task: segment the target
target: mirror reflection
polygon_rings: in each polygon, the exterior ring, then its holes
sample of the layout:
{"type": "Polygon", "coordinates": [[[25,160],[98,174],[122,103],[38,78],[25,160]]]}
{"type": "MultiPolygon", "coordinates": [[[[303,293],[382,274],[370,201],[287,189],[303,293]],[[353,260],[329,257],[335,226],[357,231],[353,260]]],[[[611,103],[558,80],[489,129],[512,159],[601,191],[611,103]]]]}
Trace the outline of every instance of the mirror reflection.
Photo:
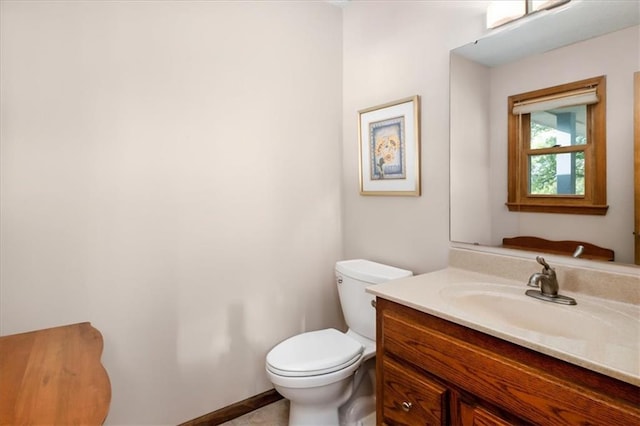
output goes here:
{"type": "MultiPolygon", "coordinates": [[[[555,241],[568,240],[583,241],[613,250],[616,262],[634,263],[634,212],[633,75],[640,67],[640,2],[584,2],[575,1],[527,23],[526,18],[513,27],[500,27],[496,33],[451,51],[451,170],[451,241],[501,246],[504,237],[533,236],[555,241]],[[506,207],[508,188],[508,170],[507,100],[510,96],[601,75],[606,76],[606,198],[609,208],[604,215],[550,213],[511,211],[506,207]]],[[[545,117],[540,116],[535,121],[544,126],[545,117]]],[[[575,173],[579,174],[581,164],[577,164],[575,173]]]]}

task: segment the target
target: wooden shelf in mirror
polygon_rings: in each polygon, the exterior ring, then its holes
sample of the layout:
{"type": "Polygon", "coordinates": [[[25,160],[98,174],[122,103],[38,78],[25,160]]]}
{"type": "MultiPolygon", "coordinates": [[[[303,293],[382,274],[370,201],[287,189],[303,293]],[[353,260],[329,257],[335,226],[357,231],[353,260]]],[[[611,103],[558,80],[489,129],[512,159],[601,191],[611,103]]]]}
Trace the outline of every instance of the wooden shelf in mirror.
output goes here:
{"type": "Polygon", "coordinates": [[[615,255],[614,251],[610,249],[597,246],[593,244],[581,241],[567,240],[559,241],[547,240],[542,238],[529,236],[519,236],[510,238],[503,238],[502,245],[507,248],[532,251],[553,254],[572,256],[579,246],[583,246],[584,248],[579,258],[585,259],[607,261],[614,261],[615,255]]]}

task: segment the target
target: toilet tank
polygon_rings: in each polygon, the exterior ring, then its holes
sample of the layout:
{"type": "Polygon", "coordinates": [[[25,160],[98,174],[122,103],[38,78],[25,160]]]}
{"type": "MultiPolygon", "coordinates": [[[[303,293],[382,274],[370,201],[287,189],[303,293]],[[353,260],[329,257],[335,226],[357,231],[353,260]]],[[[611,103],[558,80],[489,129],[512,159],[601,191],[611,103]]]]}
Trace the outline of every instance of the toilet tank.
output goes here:
{"type": "Polygon", "coordinates": [[[366,287],[396,279],[411,276],[413,272],[362,259],[337,261],[335,271],[336,279],[342,311],[349,329],[364,337],[375,341],[376,311],[372,303],[376,298],[365,291],[366,287]]]}

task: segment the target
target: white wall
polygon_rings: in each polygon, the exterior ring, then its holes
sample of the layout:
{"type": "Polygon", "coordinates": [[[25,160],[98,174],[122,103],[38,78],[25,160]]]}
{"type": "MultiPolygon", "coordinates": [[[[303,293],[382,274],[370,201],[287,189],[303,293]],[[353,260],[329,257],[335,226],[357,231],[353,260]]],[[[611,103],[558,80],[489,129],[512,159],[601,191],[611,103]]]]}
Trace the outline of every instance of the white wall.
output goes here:
{"type": "Polygon", "coordinates": [[[343,109],[343,205],[344,222],[343,241],[345,257],[362,257],[390,263],[419,273],[446,267],[449,242],[449,50],[475,39],[483,31],[484,11],[471,2],[419,2],[385,1],[381,2],[355,1],[344,10],[343,109]],[[422,119],[422,197],[387,197],[359,196],[358,161],[357,110],[404,98],[413,95],[421,95],[422,119]]]}
{"type": "Polygon", "coordinates": [[[340,9],[325,2],[39,2],[1,1],[1,239],[0,334],[8,334],[87,320],[102,331],[105,342],[103,361],[111,377],[113,397],[107,424],[176,424],[272,388],[264,372],[264,356],[276,342],[301,331],[342,324],[332,272],[334,262],[342,257],[340,206],[341,158],[342,22],[340,9]]]}
{"type": "Polygon", "coordinates": [[[499,244],[503,236],[532,235],[555,240],[579,240],[614,249],[617,261],[633,264],[633,74],[640,67],[640,27],[636,26],[588,40],[509,64],[491,69],[491,179],[494,184],[491,191],[494,244],[499,244]],[[508,96],[588,78],[606,74],[607,106],[607,200],[609,208],[605,216],[524,213],[508,212],[504,205],[507,186],[504,178],[507,174],[506,131],[507,126],[506,103],[508,96]]]}

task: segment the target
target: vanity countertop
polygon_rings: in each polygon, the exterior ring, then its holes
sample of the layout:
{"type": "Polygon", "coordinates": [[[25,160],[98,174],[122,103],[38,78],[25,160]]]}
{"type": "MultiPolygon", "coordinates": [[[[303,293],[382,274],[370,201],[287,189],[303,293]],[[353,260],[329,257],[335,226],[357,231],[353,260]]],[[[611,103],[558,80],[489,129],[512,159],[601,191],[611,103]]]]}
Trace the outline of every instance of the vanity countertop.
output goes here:
{"type": "Polygon", "coordinates": [[[573,297],[578,301],[578,306],[565,306],[539,300],[523,295],[528,288],[525,281],[518,281],[457,268],[451,267],[441,270],[368,287],[366,291],[377,296],[502,339],[635,385],[640,387],[640,306],[590,296],[580,293],[564,291],[560,284],[560,294],[573,297]],[[452,300],[451,295],[460,289],[479,288],[475,293],[485,297],[477,299],[478,304],[492,295],[482,290],[484,286],[491,289],[498,288],[508,296],[505,300],[500,300],[501,312],[495,313],[491,308],[475,310],[467,298],[463,305],[452,300]],[[602,333],[592,330],[588,324],[581,330],[580,317],[607,326],[608,319],[600,320],[599,313],[612,314],[623,323],[626,334],[601,337],[602,333]],[[575,325],[576,337],[554,332],[554,325],[565,320],[564,314],[568,314],[575,325]],[[535,314],[519,311],[518,306],[526,306],[535,314]],[[514,302],[511,307],[502,308],[510,303],[514,302]],[[505,312],[509,313],[509,318],[505,319],[505,312]]]}

